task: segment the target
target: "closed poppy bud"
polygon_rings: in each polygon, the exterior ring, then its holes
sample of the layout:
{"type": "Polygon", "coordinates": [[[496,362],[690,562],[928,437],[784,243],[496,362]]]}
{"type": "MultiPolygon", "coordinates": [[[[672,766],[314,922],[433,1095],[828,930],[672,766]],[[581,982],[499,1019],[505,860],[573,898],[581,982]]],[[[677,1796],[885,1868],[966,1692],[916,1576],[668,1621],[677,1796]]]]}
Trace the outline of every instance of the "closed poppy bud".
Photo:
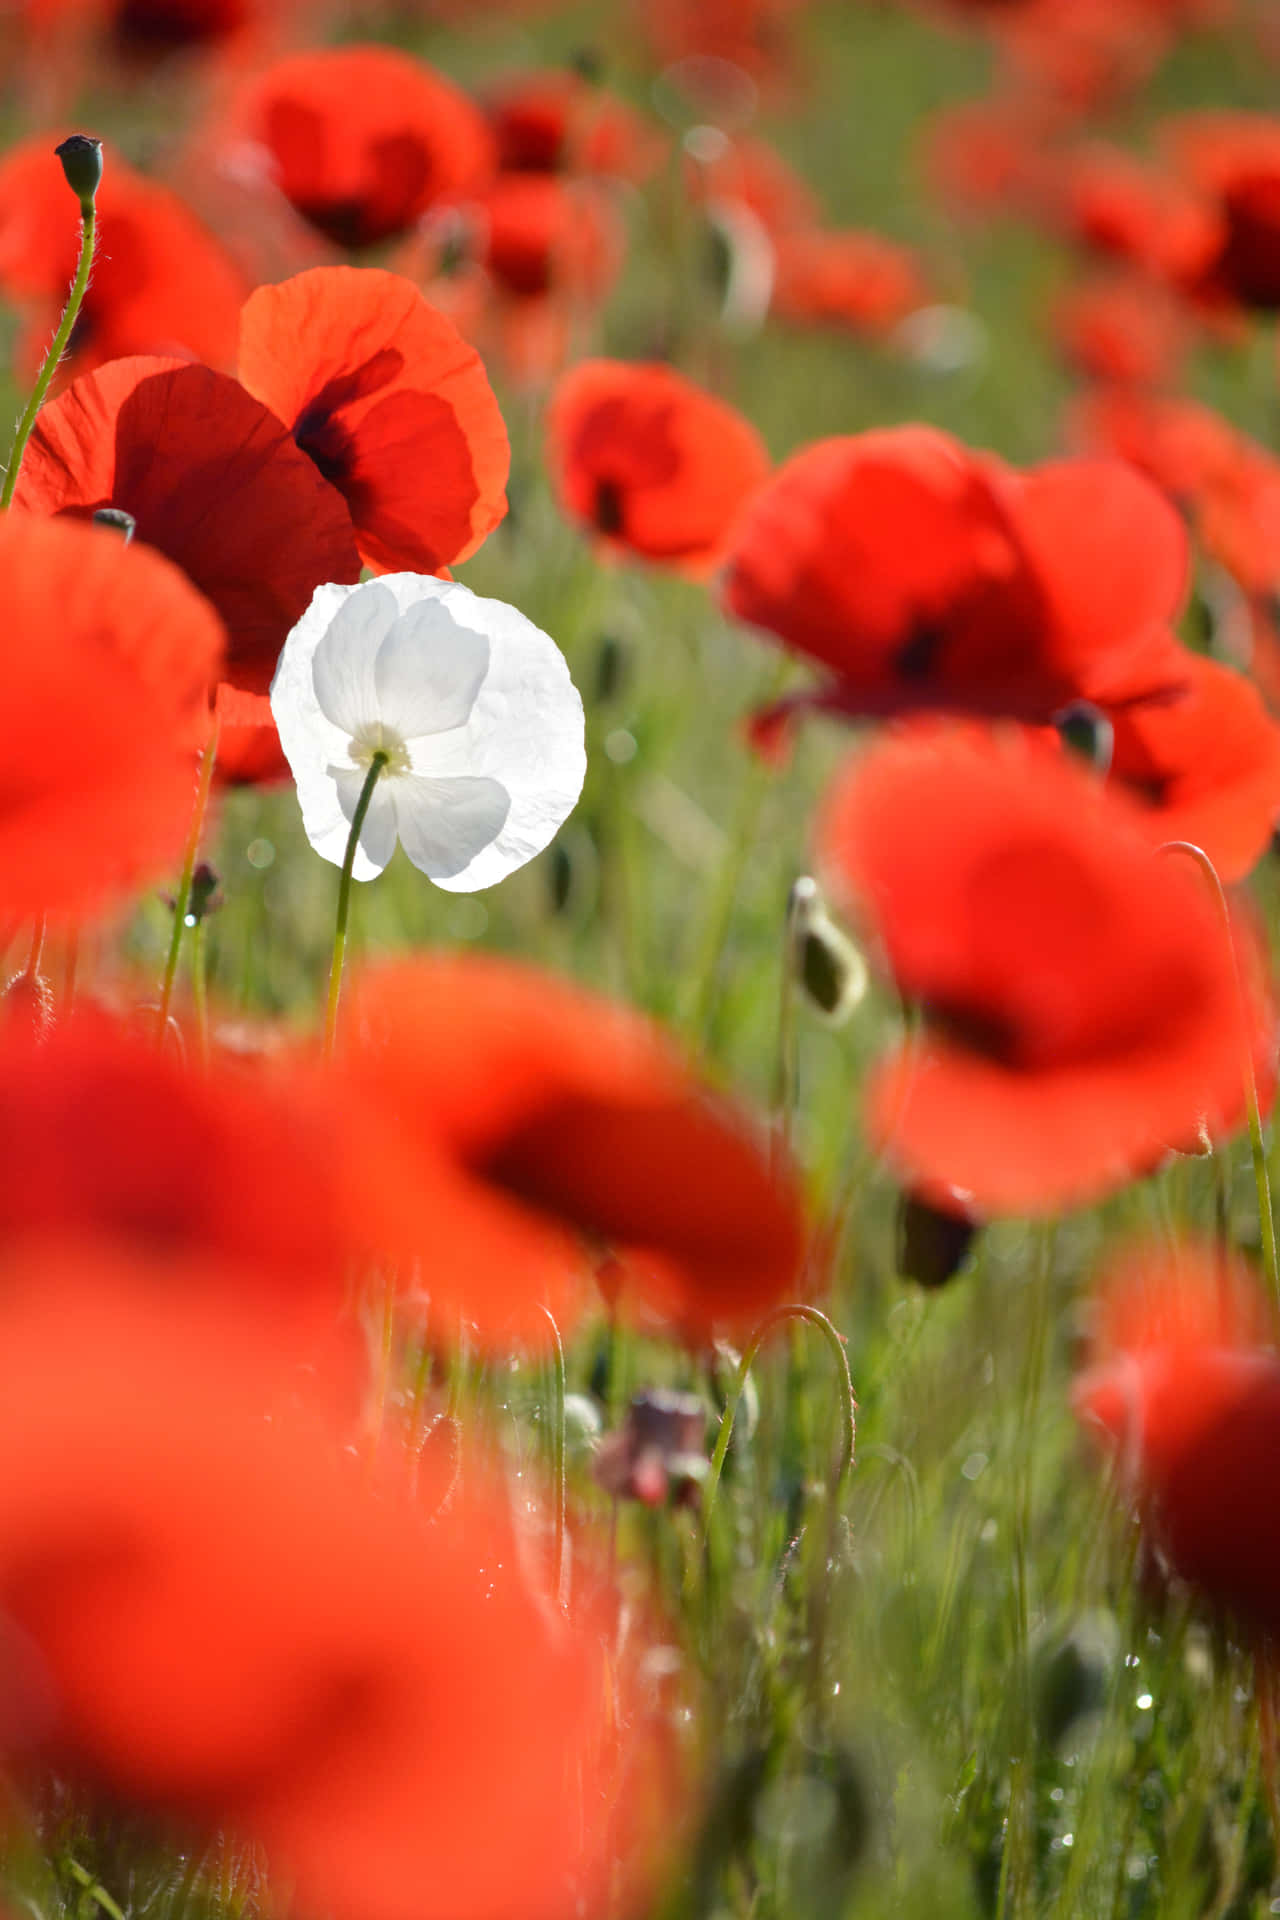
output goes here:
{"type": "Polygon", "coordinates": [[[842,1025],[862,1001],[868,986],[868,971],[864,959],[852,940],[831,920],[816,880],[804,875],[793,884],[789,903],[790,965],[792,976],[809,1007],[832,1027],[842,1025]]]}
{"type": "Polygon", "coordinates": [[[70,135],[55,148],[69,186],[79,199],[82,213],[87,215],[93,207],[103,171],[102,144],[97,138],[80,134],[70,135]]]}
{"type": "Polygon", "coordinates": [[[907,1191],[900,1195],[896,1220],[896,1266],[900,1275],[931,1291],[940,1288],[956,1276],[965,1262],[980,1228],[979,1220],[959,1206],[953,1209],[932,1205],[918,1194],[907,1191]]]}
{"type": "Polygon", "coordinates": [[[126,546],[131,541],[136,530],[136,518],[124,509],[109,506],[96,509],[91,516],[93,524],[105,527],[119,534],[126,546]]]}
{"type": "Polygon", "coordinates": [[[1064,746],[1100,775],[1104,777],[1110,768],[1114,742],[1114,731],[1108,718],[1089,702],[1075,701],[1054,716],[1054,725],[1064,746]]]}

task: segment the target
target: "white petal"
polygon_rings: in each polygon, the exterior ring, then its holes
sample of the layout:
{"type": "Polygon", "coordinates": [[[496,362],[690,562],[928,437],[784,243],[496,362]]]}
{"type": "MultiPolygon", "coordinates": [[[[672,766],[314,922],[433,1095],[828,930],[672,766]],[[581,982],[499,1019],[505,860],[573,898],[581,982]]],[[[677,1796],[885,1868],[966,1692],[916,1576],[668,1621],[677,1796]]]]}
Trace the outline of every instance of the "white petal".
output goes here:
{"type": "Polygon", "coordinates": [[[440,779],[403,775],[391,782],[400,840],[410,861],[437,883],[457,887],[457,879],[499,835],[510,813],[510,798],[501,784],[492,778],[464,776],[440,779]]]}
{"type": "Polygon", "coordinates": [[[376,687],[376,662],[379,650],[400,615],[396,599],[377,580],[363,584],[337,610],[314,653],[312,668],[316,698],[322,713],[349,737],[376,725],[382,717],[376,687]]]}
{"type": "MultiPolygon", "coordinates": [[[[352,871],[354,878],[371,878],[383,871],[394,853],[397,834],[397,813],[392,791],[401,781],[384,775],[376,783],[361,830],[352,871]]],[[[331,774],[348,832],[367,776],[367,769],[333,768],[331,774]]],[[[343,861],[346,841],[344,836],[343,849],[337,856],[337,865],[343,861]]]]}
{"type": "MultiPolygon", "coordinates": [[[[312,669],[315,653],[339,610],[360,589],[349,585],[325,584],[318,587],[308,608],[285,641],[271,688],[271,703],[283,750],[295,778],[304,828],[314,849],[325,859],[341,865],[348,832],[329,767],[349,763],[347,734],[324,716],[317,700],[312,669]]],[[[373,877],[359,856],[354,871],[359,878],[373,877]]]]}
{"type": "Polygon", "coordinates": [[[456,622],[440,599],[426,599],[400,616],[378,650],[374,673],[379,719],[406,741],[459,727],[467,721],[490,664],[490,648],[487,636],[456,622]]]}
{"type": "MultiPolygon", "coordinates": [[[[457,874],[433,876],[448,890],[468,891],[495,884],[547,846],[580,796],[586,768],[583,705],[556,644],[513,607],[477,596],[457,583],[432,583],[456,623],[489,636],[490,666],[465,725],[451,732],[410,741],[413,773],[429,777],[483,776],[497,781],[510,797],[510,809],[499,833],[457,874]]],[[[410,576],[387,576],[382,583],[396,591],[410,576]]]]}

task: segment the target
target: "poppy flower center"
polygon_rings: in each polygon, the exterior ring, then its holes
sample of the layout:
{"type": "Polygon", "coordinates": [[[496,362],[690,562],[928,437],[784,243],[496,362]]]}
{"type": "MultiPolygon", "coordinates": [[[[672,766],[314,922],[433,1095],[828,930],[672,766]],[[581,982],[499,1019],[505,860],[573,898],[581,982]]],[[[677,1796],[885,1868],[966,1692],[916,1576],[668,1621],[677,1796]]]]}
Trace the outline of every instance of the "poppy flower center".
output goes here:
{"type": "Polygon", "coordinates": [[[403,774],[412,771],[411,757],[403,739],[397,731],[381,722],[373,722],[358,731],[349,741],[349,752],[354,765],[367,770],[379,752],[386,756],[385,775],[403,774]]]}

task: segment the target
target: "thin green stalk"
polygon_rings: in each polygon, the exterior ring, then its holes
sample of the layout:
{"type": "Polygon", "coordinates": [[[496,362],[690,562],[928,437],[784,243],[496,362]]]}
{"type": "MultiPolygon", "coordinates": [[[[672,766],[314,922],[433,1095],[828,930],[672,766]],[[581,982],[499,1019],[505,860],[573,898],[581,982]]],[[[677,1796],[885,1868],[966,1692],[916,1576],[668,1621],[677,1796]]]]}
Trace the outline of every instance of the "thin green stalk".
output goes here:
{"type": "Polygon", "coordinates": [[[1209,856],[1199,847],[1187,841],[1171,841],[1160,848],[1161,853],[1184,853],[1196,862],[1211,885],[1222,916],[1228,944],[1239,1015],[1242,1067],[1253,1169],[1257,1192],[1260,1234],[1265,1269],[1274,1305],[1280,1310],[1280,1262],[1277,1257],[1277,1243],[1255,1068],[1250,1038],[1248,1002],[1233,931],[1229,904],[1219,875],[1209,856]]]}
{"type": "Polygon", "coordinates": [[[843,1340],[829,1318],[815,1307],[797,1303],[780,1306],[765,1316],[754,1331],[740,1361],[736,1378],[725,1408],[703,1493],[704,1539],[708,1539],[718,1488],[737,1413],[749,1376],[763,1342],[774,1327],[787,1321],[802,1320],[816,1327],[825,1337],[835,1359],[844,1404],[840,1461],[832,1484],[831,1499],[836,1502],[845,1479],[854,1464],[856,1431],[856,1401],[843,1340]]]}
{"type": "Polygon", "coordinates": [[[167,1028],[181,947],[191,895],[192,883],[200,840],[203,831],[220,738],[220,722],[215,713],[211,726],[210,734],[199,764],[196,790],[173,912],[173,924],[162,983],[156,1030],[158,1041],[163,1041],[167,1028]]]}
{"type": "Polygon", "coordinates": [[[566,1461],[566,1371],[563,1343],[555,1318],[544,1304],[542,1309],[551,1330],[552,1348],[552,1393],[551,1416],[552,1466],[554,1512],[554,1581],[557,1604],[563,1607],[565,1603],[566,1561],[565,1555],[567,1492],[566,1461]]]}
{"type": "Polygon", "coordinates": [[[206,937],[204,922],[200,920],[193,931],[192,948],[192,988],[198,1052],[201,1067],[207,1069],[210,1062],[210,1045],[207,990],[206,937]]]}
{"type": "Polygon", "coordinates": [[[340,878],[336,923],[327,1002],[324,1047],[326,1058],[334,1052],[345,952],[353,865],[356,849],[377,781],[389,761],[389,755],[381,749],[374,753],[352,817],[340,878]]]}
{"type": "Polygon", "coordinates": [[[89,283],[96,248],[97,224],[94,206],[90,202],[81,209],[82,229],[78,265],[65,309],[17,428],[0,497],[0,511],[8,510],[11,505],[27,443],[54,373],[67,347],[89,283]]]}

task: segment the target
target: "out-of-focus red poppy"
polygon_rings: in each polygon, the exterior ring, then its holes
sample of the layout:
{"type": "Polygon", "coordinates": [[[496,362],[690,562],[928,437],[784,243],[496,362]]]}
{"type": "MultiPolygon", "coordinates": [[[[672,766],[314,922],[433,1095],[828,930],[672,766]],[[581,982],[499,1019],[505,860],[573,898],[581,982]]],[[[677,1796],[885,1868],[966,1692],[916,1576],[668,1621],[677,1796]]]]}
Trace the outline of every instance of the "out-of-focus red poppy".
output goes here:
{"type": "Polygon", "coordinates": [[[908,314],[931,297],[922,263],[911,249],[872,232],[849,230],[789,235],[776,241],[775,278],[771,311],[794,323],[837,326],[874,337],[889,332],[908,314]]]}
{"type": "Polygon", "coordinates": [[[613,1249],[625,1291],[693,1335],[721,1325],[743,1331],[798,1287],[806,1240],[798,1188],[789,1168],[771,1171],[767,1153],[742,1114],[701,1085],[660,1031],[629,1011],[513,963],[474,957],[408,962],[368,974],[356,984],[339,1065],[350,1086],[411,1150],[412,1180],[420,1191],[422,1286],[493,1336],[511,1325],[536,1332],[541,1302],[559,1313],[571,1309],[584,1245],[613,1249]]]}
{"type": "Polygon", "coordinates": [[[1165,134],[1171,154],[1193,186],[1209,198],[1218,213],[1222,229],[1221,245],[1208,268],[1209,285],[1244,306],[1269,310],[1280,308],[1280,117],[1245,113],[1191,114],[1165,124],[1165,134]]]}
{"type": "Polygon", "coordinates": [[[565,514],[587,527],[605,548],[693,571],[704,571],[717,560],[744,505],[769,472],[768,454],[755,428],[730,407],[667,366],[596,360],[574,366],[557,384],[547,415],[547,455],[552,481],[565,514]]]}
{"type": "Polygon", "coordinates": [[[221,613],[229,635],[227,678],[248,692],[267,691],[284,638],[305,610],[319,582],[354,583],[361,566],[345,501],[293,441],[282,422],[234,380],[210,369],[146,356],[113,363],[81,378],[41,411],[26,452],[14,505],[27,514],[88,516],[104,505],[126,509],[137,521],[137,538],[175,561],[221,613]]]}
{"type": "Polygon", "coordinates": [[[1145,829],[1159,841],[1187,840],[1206,851],[1225,883],[1243,879],[1268,848],[1280,810],[1280,726],[1268,715],[1256,687],[1244,675],[1201,656],[1188,654],[1189,688],[1177,699],[1133,707],[1114,716],[1110,778],[1140,803],[1145,829]]]}
{"type": "Polygon", "coordinates": [[[1092,1202],[1148,1170],[1174,1145],[1229,1131],[1244,1122],[1243,1044],[1269,1069],[1273,1037],[1272,1014],[1256,990],[1242,1016],[1228,935],[1201,876],[1190,861],[1159,856],[1136,828],[1130,810],[1086,771],[1043,750],[1029,734],[930,727],[889,741],[849,766],[828,797],[819,829],[819,852],[834,891],[873,928],[901,994],[923,1012],[923,1029],[873,1075],[867,1113],[870,1133],[905,1183],[935,1205],[959,1200],[982,1215],[1044,1215],[1092,1202]]]}
{"type": "Polygon", "coordinates": [[[712,130],[718,137],[685,154],[685,180],[690,196],[701,202],[742,201],[774,240],[789,233],[804,233],[821,225],[821,208],[814,190],[765,139],[744,135],[728,136],[712,130]]]}
{"type": "Polygon", "coordinates": [[[1181,685],[1182,654],[1169,630],[1185,591],[1189,547],[1181,521],[1162,495],[1119,461],[1060,461],[1023,476],[927,427],[912,426],[820,441],[789,459],[751,501],[735,530],[722,590],[726,609],[828,667],[836,677],[824,691],[801,702],[859,714],[942,708],[1044,721],[1075,697],[1120,703],[1181,685]]]}
{"type": "Polygon", "coordinates": [[[1044,171],[1043,128],[1038,119],[1017,103],[994,99],[963,103],[930,117],[924,137],[924,165],[931,187],[949,208],[980,215],[1017,211],[1030,200],[1039,198],[1038,188],[1044,171]]]}
{"type": "Polygon", "coordinates": [[[37,1235],[112,1244],[139,1257],[138,1275],[158,1293],[170,1291],[169,1265],[184,1259],[219,1262],[240,1286],[239,1300],[261,1321],[291,1321],[324,1332],[339,1318],[349,1263],[357,1245],[331,1101],[312,1079],[294,1080],[280,1064],[242,1065],[215,1057],[208,1071],[193,1075],[156,1047],[150,1031],[129,1032],[86,1012],[35,1047],[19,1033],[0,1032],[0,1128],[9,1144],[0,1173],[0,1248],[37,1235]]]}
{"type": "Polygon", "coordinates": [[[1199,280],[1219,252],[1222,242],[1222,217],[1210,198],[1178,175],[1107,143],[1093,142],[1072,151],[1057,164],[1045,197],[1052,216],[1074,242],[1108,259],[1118,260],[1182,287],[1199,280]]]}
{"type": "Polygon", "coordinates": [[[16,0],[33,54],[65,54],[68,36],[81,54],[114,55],[128,67],[175,55],[222,56],[244,60],[260,54],[299,10],[300,0],[16,0]]]}
{"type": "Polygon", "coordinates": [[[991,16],[1001,49],[1018,85],[1042,93],[1060,112],[1081,118],[1131,97],[1146,83],[1167,50],[1174,30],[1165,10],[1153,6],[1150,0],[1073,0],[1066,10],[1059,0],[1023,0],[1016,6],[1001,5],[991,16]]]}
{"type": "Polygon", "coordinates": [[[1132,1252],[1114,1264],[1100,1288],[1099,1323],[1088,1365],[1072,1392],[1076,1413],[1117,1450],[1123,1484],[1140,1504],[1147,1531],[1177,1573],[1256,1633],[1280,1630],[1280,1536],[1269,1522],[1276,1500],[1276,1463],[1280,1447],[1280,1363],[1276,1358],[1274,1325],[1251,1274],[1219,1250],[1185,1244],[1173,1251],[1132,1252]]]}
{"type": "MultiPolygon", "coordinates": [[[[71,366],[81,371],[115,358],[143,352],[188,357],[221,367],[234,364],[238,311],[249,288],[232,258],[170,189],[137,173],[108,146],[97,202],[101,244],[70,348],[71,366]]],[[[78,213],[49,136],[37,136],[12,147],[0,163],[0,289],[32,311],[18,356],[21,363],[38,366],[74,275],[81,231],[78,213]]]]}
{"type": "Polygon", "coordinates": [[[1093,379],[1128,386],[1157,386],[1175,380],[1190,343],[1186,316],[1173,298],[1152,282],[1132,276],[1093,280],[1076,285],[1057,301],[1053,315],[1053,330],[1060,351],[1075,369],[1093,379]]]}
{"type": "Polygon", "coordinates": [[[659,134],[623,101],[566,68],[508,75],[490,93],[486,105],[496,141],[500,170],[602,174],[636,182],[646,179],[661,161],[665,143],[659,134]]]}
{"type": "Polygon", "coordinates": [[[548,175],[510,173],[499,176],[477,206],[481,232],[480,259],[500,290],[521,299],[551,293],[594,304],[605,298],[622,266],[624,239],[613,202],[602,188],[589,181],[571,181],[548,175]]]}
{"type": "Polygon", "coordinates": [[[641,0],[636,7],[637,23],[647,39],[654,59],[663,66],[695,59],[724,62],[741,70],[763,90],[774,93],[791,90],[799,76],[799,53],[793,24],[808,0],[641,0]]]}
{"type": "Polygon", "coordinates": [[[276,185],[298,213],[340,248],[361,249],[406,233],[430,206],[441,200],[469,196],[484,186],[495,168],[495,144],[482,112],[466,95],[424,63],[389,46],[354,44],[293,54],[268,67],[235,96],[228,109],[227,138],[251,141],[265,151],[276,185]]]}
{"type": "Polygon", "coordinates": [[[14,513],[0,517],[0,628],[5,636],[0,683],[0,920],[49,913],[56,917],[85,915],[169,865],[178,856],[190,812],[195,744],[204,729],[210,691],[221,669],[226,636],[214,608],[161,556],[128,548],[109,530],[42,521],[14,513]]]}
{"type": "MultiPolygon", "coordinates": [[[[119,1805],[174,1818],[198,1836],[223,1829],[256,1846],[300,1905],[348,1920],[476,1920],[518,1909],[540,1920],[603,1897],[615,1820],[615,1784],[608,1596],[584,1580],[566,1620],[535,1573],[533,1542],[520,1540],[503,1492],[471,1456],[463,1484],[427,1450],[417,1469],[417,1494],[385,1452],[376,1487],[318,1415],[261,1418],[259,1346],[247,1321],[238,1342],[198,1312],[152,1320],[125,1299],[103,1298],[90,1269],[77,1299],[67,1273],[50,1297],[24,1284],[0,1311],[13,1376],[0,1413],[0,1601],[8,1624],[4,1758],[29,1781],[46,1765],[119,1805]],[[509,1845],[492,1846],[495,1820],[509,1845]]],[[[634,1793],[673,1819],[675,1775],[661,1788],[644,1728],[634,1726],[634,1793]]],[[[619,1674],[633,1698],[629,1653],[619,1674]]]]}
{"type": "Polygon", "coordinates": [[[347,502],[363,559],[378,569],[430,572],[470,556],[505,513],[509,447],[505,426],[479,357],[446,318],[434,311],[408,281],[392,273],[327,266],[255,292],[241,315],[239,374],[243,387],[284,422],[296,443],[347,502]]]}

